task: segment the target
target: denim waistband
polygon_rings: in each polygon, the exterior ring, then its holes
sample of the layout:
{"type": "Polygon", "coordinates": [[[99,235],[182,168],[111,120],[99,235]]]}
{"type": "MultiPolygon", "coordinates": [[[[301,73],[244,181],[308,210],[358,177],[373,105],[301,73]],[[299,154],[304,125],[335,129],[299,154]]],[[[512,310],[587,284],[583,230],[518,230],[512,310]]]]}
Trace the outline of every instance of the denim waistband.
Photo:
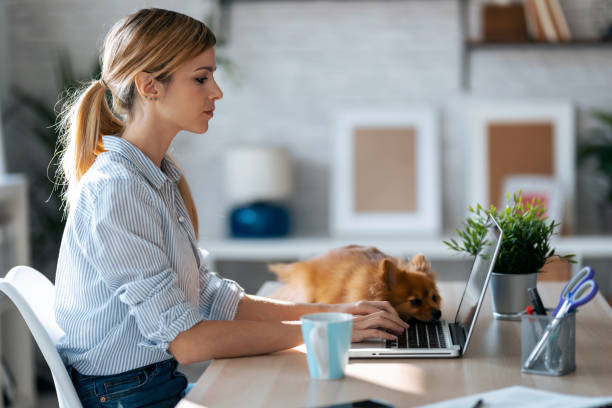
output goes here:
{"type": "Polygon", "coordinates": [[[160,372],[164,370],[173,371],[177,368],[178,362],[173,358],[166,360],[130,370],[128,371],[114,374],[96,375],[86,375],[79,372],[71,366],[67,366],[68,373],[73,383],[76,381],[80,383],[84,383],[90,381],[94,381],[100,378],[107,377],[114,375],[123,375],[136,374],[142,372],[146,372],[147,374],[151,374],[155,371],[160,372]]]}

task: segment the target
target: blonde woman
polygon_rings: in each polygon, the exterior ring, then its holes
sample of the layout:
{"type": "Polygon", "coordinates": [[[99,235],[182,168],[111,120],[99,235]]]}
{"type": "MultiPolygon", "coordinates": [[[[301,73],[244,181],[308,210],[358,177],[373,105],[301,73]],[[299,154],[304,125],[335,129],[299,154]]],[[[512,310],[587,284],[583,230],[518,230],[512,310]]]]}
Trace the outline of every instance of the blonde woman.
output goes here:
{"type": "Polygon", "coordinates": [[[294,347],[302,342],[299,319],[302,314],[325,311],[341,311],[355,314],[353,341],[374,337],[393,339],[406,325],[387,302],[363,302],[335,305],[299,304],[246,295],[240,285],[209,272],[197,244],[198,219],[190,190],[182,173],[166,153],[177,132],[185,130],[198,134],[205,133],[222,93],[215,80],[215,36],[203,23],[179,13],[157,9],[143,9],[118,21],[107,35],[102,51],[102,76],[77,93],[64,111],[62,167],[66,183],[65,198],[68,214],[57,268],[55,316],[66,335],[59,348],[84,407],[173,407],[184,394],[188,383],[184,375],[176,371],[177,363],[186,364],[218,358],[263,354],[294,347]],[[112,95],[112,109],[107,105],[106,94],[112,95]]]}

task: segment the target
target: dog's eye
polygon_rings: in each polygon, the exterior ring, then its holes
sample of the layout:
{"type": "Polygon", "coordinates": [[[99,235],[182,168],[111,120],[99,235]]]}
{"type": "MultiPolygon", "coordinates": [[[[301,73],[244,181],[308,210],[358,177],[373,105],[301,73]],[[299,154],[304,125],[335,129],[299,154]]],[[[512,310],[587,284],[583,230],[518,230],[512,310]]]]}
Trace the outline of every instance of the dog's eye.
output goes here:
{"type": "Polygon", "coordinates": [[[421,301],[422,300],[414,298],[416,299],[411,299],[410,302],[413,306],[419,306],[421,305],[421,301]]]}
{"type": "Polygon", "coordinates": [[[437,294],[436,296],[435,293],[432,297],[432,301],[435,302],[439,301],[438,300],[437,294]]]}

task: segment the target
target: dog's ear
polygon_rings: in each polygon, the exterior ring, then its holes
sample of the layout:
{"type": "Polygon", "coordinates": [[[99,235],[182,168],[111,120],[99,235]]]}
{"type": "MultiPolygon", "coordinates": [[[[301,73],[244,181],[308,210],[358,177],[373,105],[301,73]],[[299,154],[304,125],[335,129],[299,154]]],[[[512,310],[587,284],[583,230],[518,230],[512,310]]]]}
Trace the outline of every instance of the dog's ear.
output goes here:
{"type": "Polygon", "coordinates": [[[389,258],[385,258],[379,262],[379,267],[378,274],[382,277],[382,281],[385,282],[388,288],[393,288],[396,284],[399,271],[393,261],[389,258]]]}
{"type": "Polygon", "coordinates": [[[435,278],[435,275],[432,269],[430,264],[422,253],[419,253],[410,260],[409,264],[412,270],[418,271],[430,276],[430,277],[435,278]]]}

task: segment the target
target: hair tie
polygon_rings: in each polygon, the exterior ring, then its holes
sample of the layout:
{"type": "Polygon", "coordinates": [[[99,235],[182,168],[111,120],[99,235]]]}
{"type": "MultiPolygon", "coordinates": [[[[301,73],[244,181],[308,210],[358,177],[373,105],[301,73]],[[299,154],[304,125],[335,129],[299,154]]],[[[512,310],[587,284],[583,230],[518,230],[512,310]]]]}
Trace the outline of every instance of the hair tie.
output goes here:
{"type": "Polygon", "coordinates": [[[105,88],[109,88],[105,81],[101,78],[98,81],[98,82],[101,86],[105,88]]]}

